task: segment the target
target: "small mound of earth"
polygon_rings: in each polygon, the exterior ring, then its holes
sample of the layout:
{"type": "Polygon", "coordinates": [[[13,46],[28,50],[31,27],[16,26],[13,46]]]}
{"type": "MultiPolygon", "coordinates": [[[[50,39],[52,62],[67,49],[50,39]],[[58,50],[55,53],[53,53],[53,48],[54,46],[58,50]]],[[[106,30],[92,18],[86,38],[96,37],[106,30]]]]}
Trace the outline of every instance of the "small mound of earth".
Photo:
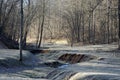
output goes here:
{"type": "Polygon", "coordinates": [[[64,54],[57,59],[63,61],[64,61],[72,64],[82,62],[88,61],[98,58],[96,57],[91,55],[79,54],[64,54]]]}

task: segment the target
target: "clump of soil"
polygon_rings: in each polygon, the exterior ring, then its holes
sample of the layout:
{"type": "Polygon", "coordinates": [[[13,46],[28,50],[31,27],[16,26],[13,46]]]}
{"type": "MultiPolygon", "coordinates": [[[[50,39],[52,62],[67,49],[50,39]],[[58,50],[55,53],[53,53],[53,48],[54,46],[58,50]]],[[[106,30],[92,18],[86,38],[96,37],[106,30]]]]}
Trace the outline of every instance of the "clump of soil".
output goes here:
{"type": "Polygon", "coordinates": [[[72,64],[82,62],[89,61],[95,59],[96,59],[96,57],[91,55],[79,54],[64,54],[57,59],[63,61],[64,61],[72,64]]]}

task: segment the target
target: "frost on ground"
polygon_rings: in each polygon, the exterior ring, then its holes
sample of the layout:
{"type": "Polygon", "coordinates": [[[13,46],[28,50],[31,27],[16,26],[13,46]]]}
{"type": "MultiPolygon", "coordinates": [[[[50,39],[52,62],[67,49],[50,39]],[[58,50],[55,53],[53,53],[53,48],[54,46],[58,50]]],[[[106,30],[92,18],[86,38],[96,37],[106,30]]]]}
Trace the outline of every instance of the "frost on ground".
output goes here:
{"type": "MultiPolygon", "coordinates": [[[[50,53],[55,55],[53,56],[52,54],[51,57],[48,53],[47,57],[49,61],[50,58],[57,60],[55,59],[59,57],[59,56],[67,53],[72,54],[84,54],[96,56],[97,58],[92,60],[78,63],[74,64],[70,64],[64,65],[59,68],[62,70],[58,71],[58,69],[53,71],[54,72],[50,72],[52,73],[50,74],[54,76],[49,76],[50,79],[55,80],[62,80],[63,78],[67,80],[68,80],[69,77],[69,80],[120,80],[120,51],[118,50],[117,49],[117,45],[112,44],[110,45],[93,45],[77,47],[65,47],[67,46],[63,47],[63,46],[61,47],[59,46],[55,48],[55,46],[53,46],[49,49],[54,50],[59,50],[54,53],[50,53]],[[62,74],[64,74],[64,78],[63,76],[62,74]],[[72,72],[69,72],[70,71],[72,72]]],[[[42,57],[43,59],[45,58],[43,57],[42,57]]]]}
{"type": "Polygon", "coordinates": [[[119,50],[115,50],[117,49],[117,45],[112,44],[110,45],[93,45],[77,47],[72,47],[57,45],[58,46],[52,45],[48,47],[50,47],[49,50],[51,50],[47,53],[42,54],[42,53],[35,55],[27,51],[23,51],[24,61],[25,62],[21,63],[18,61],[19,57],[19,52],[18,50],[14,50],[4,49],[0,50],[0,80],[10,80],[14,78],[16,80],[57,80],[120,80],[120,52],[119,50]],[[65,54],[80,54],[96,56],[96,58],[95,59],[79,62],[72,64],[71,64],[68,62],[62,61],[58,58],[65,54]]]}
{"type": "Polygon", "coordinates": [[[19,51],[17,50],[1,49],[3,50],[0,50],[0,80],[12,80],[10,79],[19,80],[32,80],[33,78],[37,80],[37,77],[40,80],[47,80],[43,77],[46,77],[48,72],[51,71],[51,68],[45,66],[39,63],[42,60],[40,60],[35,56],[31,53],[27,51],[23,51],[23,60],[22,64],[20,61],[19,63],[19,51]]]}

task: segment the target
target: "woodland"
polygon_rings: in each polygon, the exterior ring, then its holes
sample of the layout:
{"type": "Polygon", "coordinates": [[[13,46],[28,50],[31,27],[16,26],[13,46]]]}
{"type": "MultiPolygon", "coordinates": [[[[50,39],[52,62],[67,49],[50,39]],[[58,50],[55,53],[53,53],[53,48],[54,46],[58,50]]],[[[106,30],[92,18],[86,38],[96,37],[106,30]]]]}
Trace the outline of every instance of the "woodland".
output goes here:
{"type": "Polygon", "coordinates": [[[120,0],[0,0],[0,80],[120,80],[120,0]]]}
{"type": "MultiPolygon", "coordinates": [[[[119,36],[118,38],[119,32],[119,25],[118,6],[118,0],[74,0],[76,1],[70,0],[24,0],[23,3],[23,11],[22,15],[23,17],[22,25],[23,23],[22,32],[22,44],[23,48],[26,48],[27,44],[27,39],[28,41],[33,39],[36,47],[40,48],[41,44],[41,42],[47,40],[51,41],[53,39],[63,39],[67,40],[68,43],[71,47],[75,44],[81,45],[88,44],[107,44],[115,42],[118,42],[119,36]]],[[[0,3],[0,33],[3,38],[2,40],[9,46],[17,49],[20,38],[21,14],[20,0],[1,0],[0,3]],[[5,41],[10,39],[11,43],[7,43],[10,41],[5,41]]]]}

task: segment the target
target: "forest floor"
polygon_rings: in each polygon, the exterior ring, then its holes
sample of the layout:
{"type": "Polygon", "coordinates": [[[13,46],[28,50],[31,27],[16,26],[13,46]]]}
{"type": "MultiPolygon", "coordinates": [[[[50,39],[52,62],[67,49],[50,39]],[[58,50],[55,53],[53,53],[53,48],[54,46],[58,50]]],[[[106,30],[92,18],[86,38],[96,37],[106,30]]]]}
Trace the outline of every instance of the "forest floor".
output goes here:
{"type": "MultiPolygon", "coordinates": [[[[42,53],[38,53],[35,55],[31,53],[28,51],[23,51],[23,56],[24,60],[22,63],[18,61],[19,57],[19,50],[1,49],[0,50],[0,80],[12,80],[10,79],[19,80],[60,80],[120,80],[120,51],[118,50],[117,49],[117,45],[113,44],[108,44],[110,45],[105,44],[103,45],[92,45],[84,46],[70,47],[63,45],[48,45],[43,47],[50,47],[42,53]],[[95,58],[91,59],[85,58],[89,60],[84,60],[80,62],[71,63],[68,61],[62,61],[58,59],[65,54],[87,55],[95,56],[95,58]]],[[[70,59],[68,60],[73,60],[71,59],[70,59]]],[[[67,59],[67,56],[66,57],[67,59]]]]}

